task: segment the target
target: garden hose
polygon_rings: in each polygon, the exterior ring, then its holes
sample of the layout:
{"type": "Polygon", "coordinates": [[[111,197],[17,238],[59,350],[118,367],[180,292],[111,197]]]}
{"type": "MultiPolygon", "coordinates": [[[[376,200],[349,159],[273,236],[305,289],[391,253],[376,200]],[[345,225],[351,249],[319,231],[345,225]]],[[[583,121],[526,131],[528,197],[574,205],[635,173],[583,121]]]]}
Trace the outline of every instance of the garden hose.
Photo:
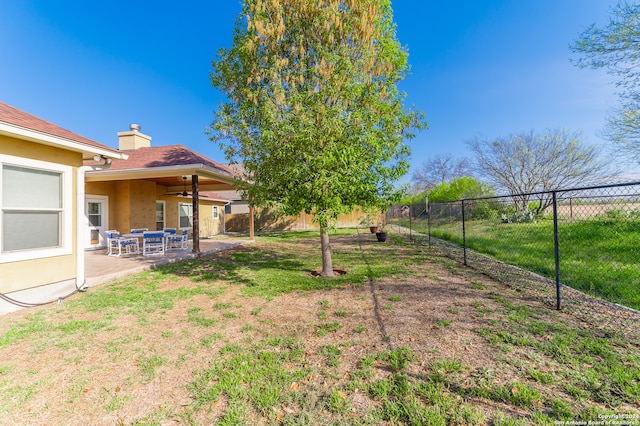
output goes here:
{"type": "Polygon", "coordinates": [[[12,298],[3,293],[0,293],[0,299],[1,299],[11,304],[25,308],[47,305],[53,303],[61,303],[61,301],[79,292],[83,292],[87,291],[87,287],[85,287],[86,279],[79,288],[76,283],[76,289],[70,293],[66,295],[58,297],[56,299],[44,302],[30,303],[32,302],[23,302],[12,298]]]}

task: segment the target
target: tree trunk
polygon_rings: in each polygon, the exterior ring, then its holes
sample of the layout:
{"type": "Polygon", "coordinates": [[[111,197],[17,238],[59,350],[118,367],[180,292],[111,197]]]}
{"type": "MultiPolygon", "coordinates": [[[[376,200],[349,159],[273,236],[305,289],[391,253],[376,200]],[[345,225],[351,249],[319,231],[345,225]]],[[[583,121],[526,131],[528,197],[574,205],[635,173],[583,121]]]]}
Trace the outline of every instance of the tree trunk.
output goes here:
{"type": "Polygon", "coordinates": [[[320,234],[321,232],[321,239],[322,261],[322,271],[321,276],[326,277],[334,277],[334,275],[332,263],[331,250],[329,238],[329,231],[328,227],[321,225],[320,234]]]}

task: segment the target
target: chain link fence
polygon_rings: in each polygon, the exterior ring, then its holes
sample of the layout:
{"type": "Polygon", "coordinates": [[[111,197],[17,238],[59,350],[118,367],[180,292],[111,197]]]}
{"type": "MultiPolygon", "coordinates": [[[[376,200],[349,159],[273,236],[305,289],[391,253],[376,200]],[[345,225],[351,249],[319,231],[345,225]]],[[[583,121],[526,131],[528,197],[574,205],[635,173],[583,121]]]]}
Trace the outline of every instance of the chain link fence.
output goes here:
{"type": "Polygon", "coordinates": [[[438,248],[445,254],[511,285],[532,288],[540,286],[543,295],[560,310],[564,297],[580,298],[584,294],[594,297],[585,297],[592,303],[602,300],[640,311],[640,182],[630,183],[553,191],[400,206],[393,206],[387,213],[387,224],[409,233],[412,240],[438,248]]]}

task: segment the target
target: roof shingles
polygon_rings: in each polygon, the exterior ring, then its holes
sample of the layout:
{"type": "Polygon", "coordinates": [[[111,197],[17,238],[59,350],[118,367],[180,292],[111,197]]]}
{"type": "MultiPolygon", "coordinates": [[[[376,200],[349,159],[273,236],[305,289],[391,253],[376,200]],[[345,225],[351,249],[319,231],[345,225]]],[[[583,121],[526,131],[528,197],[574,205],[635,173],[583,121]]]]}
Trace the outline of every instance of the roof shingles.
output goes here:
{"type": "MultiPolygon", "coordinates": [[[[134,150],[125,150],[119,151],[67,130],[61,127],[4,103],[0,102],[0,121],[16,126],[103,149],[128,154],[128,160],[114,160],[110,168],[112,170],[126,170],[144,168],[176,166],[202,164],[233,176],[241,177],[238,173],[229,167],[218,163],[182,145],[174,145],[154,147],[145,147],[134,150]]],[[[89,161],[88,164],[98,163],[89,161]]]]}
{"type": "Polygon", "coordinates": [[[182,145],[167,145],[169,146],[147,147],[140,148],[133,150],[123,150],[122,152],[128,155],[128,159],[124,161],[113,161],[111,170],[123,170],[147,168],[201,164],[221,171],[239,177],[237,173],[227,166],[218,163],[182,145]]]}
{"type": "Polygon", "coordinates": [[[16,126],[57,137],[92,146],[92,147],[115,151],[113,148],[107,146],[65,129],[52,123],[42,119],[4,103],[0,102],[0,122],[4,122],[16,126]]]}

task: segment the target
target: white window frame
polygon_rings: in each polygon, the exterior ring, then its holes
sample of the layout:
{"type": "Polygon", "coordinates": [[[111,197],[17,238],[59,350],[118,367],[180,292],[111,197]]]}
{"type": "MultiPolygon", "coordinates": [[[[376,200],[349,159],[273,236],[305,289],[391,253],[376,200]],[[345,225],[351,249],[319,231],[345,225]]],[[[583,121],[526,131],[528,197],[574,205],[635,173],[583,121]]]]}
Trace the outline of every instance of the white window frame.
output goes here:
{"type": "Polygon", "coordinates": [[[74,193],[73,188],[73,168],[70,166],[49,162],[0,154],[0,263],[23,261],[51,257],[69,255],[73,253],[73,197],[74,193]],[[12,209],[5,209],[2,203],[3,198],[2,189],[2,182],[3,176],[2,169],[5,164],[18,167],[37,169],[61,174],[61,186],[62,206],[60,210],[60,220],[59,237],[60,245],[57,247],[28,249],[9,252],[4,252],[2,248],[2,241],[4,218],[4,212],[12,209]]]}
{"type": "Polygon", "coordinates": [[[215,220],[219,220],[219,206],[215,205],[213,205],[212,208],[212,218],[215,220]]]}
{"type": "MultiPolygon", "coordinates": [[[[166,228],[166,201],[162,200],[156,200],[156,215],[158,211],[157,208],[158,203],[162,204],[163,206],[163,211],[162,209],[163,216],[162,221],[163,225],[163,229],[166,228]]],[[[156,219],[156,228],[158,223],[158,222],[156,219]]]]}
{"type": "Polygon", "coordinates": [[[182,226],[180,220],[181,215],[180,217],[181,206],[184,205],[188,206],[191,211],[191,217],[190,215],[191,220],[190,221],[192,225],[193,223],[193,204],[191,203],[178,203],[178,221],[177,221],[179,230],[180,229],[192,229],[192,226],[187,226],[189,227],[182,226]]]}

